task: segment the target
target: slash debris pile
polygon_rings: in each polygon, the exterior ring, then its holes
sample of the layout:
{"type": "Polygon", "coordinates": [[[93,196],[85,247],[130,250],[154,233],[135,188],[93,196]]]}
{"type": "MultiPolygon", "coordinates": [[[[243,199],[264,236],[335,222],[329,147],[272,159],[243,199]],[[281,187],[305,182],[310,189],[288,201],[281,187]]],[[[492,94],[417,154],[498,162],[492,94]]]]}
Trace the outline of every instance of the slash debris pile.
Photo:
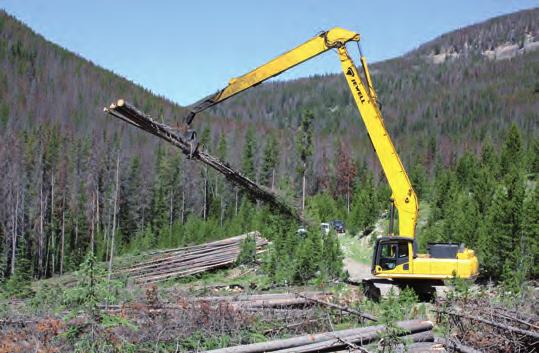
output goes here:
{"type": "MultiPolygon", "coordinates": [[[[530,312],[530,308],[524,308],[517,310],[512,310],[495,305],[487,298],[468,298],[448,305],[442,301],[436,310],[438,314],[438,321],[445,323],[449,326],[452,336],[444,339],[447,346],[463,352],[477,352],[477,348],[482,352],[501,352],[508,353],[531,352],[539,352],[539,316],[530,312]]],[[[535,309],[533,304],[531,309],[533,313],[535,309]]]]}
{"type": "Polygon", "coordinates": [[[240,253],[242,241],[249,237],[254,237],[256,244],[256,252],[260,253],[264,251],[268,241],[260,236],[260,232],[253,232],[217,241],[194,246],[165,250],[153,253],[151,257],[145,261],[119,270],[115,272],[115,277],[125,276],[140,284],[145,284],[158,282],[171,279],[184,277],[195,274],[228,266],[234,263],[240,253]]]}

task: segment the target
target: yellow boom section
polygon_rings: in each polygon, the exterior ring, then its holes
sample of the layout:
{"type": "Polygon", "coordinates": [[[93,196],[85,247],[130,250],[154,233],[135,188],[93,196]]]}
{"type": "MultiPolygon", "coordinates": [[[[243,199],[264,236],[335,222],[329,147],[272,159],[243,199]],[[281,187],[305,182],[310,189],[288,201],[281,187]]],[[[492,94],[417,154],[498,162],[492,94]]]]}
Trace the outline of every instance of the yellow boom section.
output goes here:
{"type": "Polygon", "coordinates": [[[241,92],[262,82],[280,74],[285,71],[306,61],[330,49],[339,47],[350,41],[359,41],[360,37],[357,33],[340,28],[334,28],[311,39],[297,47],[279,56],[274,59],[242,76],[230,80],[228,86],[214,94],[203,99],[189,107],[190,112],[185,118],[185,122],[189,125],[196,114],[241,92]]]}
{"type": "Polygon", "coordinates": [[[392,191],[392,196],[394,204],[399,213],[399,235],[414,238],[418,211],[418,201],[408,176],[384,125],[383,120],[376,101],[376,94],[369,73],[365,58],[361,55],[361,61],[367,85],[364,84],[352,60],[348,55],[345,44],[351,41],[358,42],[360,38],[359,34],[340,28],[334,28],[315,37],[244,75],[230,80],[228,86],[213,95],[207,97],[191,106],[189,115],[185,117],[185,122],[189,125],[196,114],[218,103],[283,72],[330,49],[337,49],[341,62],[341,66],[361,116],[365,124],[373,146],[381,164],[392,191]]]}
{"type": "Polygon", "coordinates": [[[414,238],[418,211],[418,201],[408,176],[382,120],[383,119],[376,101],[376,96],[364,57],[362,59],[363,67],[367,82],[369,82],[369,91],[365,86],[352,60],[349,56],[345,47],[338,48],[342,69],[361,116],[365,124],[374,149],[379,159],[391,189],[393,202],[399,213],[399,235],[414,238]]]}

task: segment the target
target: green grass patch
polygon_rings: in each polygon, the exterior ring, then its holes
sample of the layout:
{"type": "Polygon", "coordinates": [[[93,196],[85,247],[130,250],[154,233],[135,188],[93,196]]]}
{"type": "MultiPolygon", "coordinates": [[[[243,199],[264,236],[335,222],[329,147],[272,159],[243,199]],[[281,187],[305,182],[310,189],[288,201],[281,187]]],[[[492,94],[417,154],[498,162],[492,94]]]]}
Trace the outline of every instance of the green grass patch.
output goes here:
{"type": "Polygon", "coordinates": [[[351,258],[356,261],[365,264],[370,264],[372,256],[372,246],[368,245],[368,239],[357,240],[359,239],[348,235],[344,235],[339,238],[340,245],[342,250],[346,258],[351,258]]]}

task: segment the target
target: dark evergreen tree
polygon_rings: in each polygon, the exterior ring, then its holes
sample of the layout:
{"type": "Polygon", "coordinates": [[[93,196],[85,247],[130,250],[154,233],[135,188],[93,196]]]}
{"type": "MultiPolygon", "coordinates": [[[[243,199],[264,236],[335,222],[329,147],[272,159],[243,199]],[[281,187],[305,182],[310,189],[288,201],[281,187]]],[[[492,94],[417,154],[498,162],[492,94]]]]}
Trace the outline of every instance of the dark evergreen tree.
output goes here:
{"type": "Polygon", "coordinates": [[[279,149],[277,140],[273,134],[269,134],[264,151],[262,164],[261,171],[260,182],[261,184],[269,187],[275,185],[275,170],[278,164],[279,160],[279,149]]]}
{"type": "Polygon", "coordinates": [[[242,160],[242,171],[245,176],[252,180],[256,180],[256,149],[255,132],[251,127],[247,129],[245,137],[245,141],[243,149],[242,160]]]}
{"type": "Polygon", "coordinates": [[[301,121],[296,133],[295,139],[296,151],[298,160],[296,168],[298,174],[301,178],[302,192],[301,190],[302,200],[302,211],[305,207],[306,187],[306,174],[309,160],[313,153],[313,127],[312,125],[314,117],[313,113],[309,110],[305,110],[302,115],[301,121]]]}

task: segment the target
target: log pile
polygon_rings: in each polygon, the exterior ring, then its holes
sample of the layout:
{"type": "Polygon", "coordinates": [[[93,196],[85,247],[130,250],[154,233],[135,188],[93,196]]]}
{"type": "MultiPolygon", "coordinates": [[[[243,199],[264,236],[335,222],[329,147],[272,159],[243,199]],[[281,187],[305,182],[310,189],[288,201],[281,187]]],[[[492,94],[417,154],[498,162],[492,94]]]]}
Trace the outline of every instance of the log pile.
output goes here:
{"type": "MultiPolygon", "coordinates": [[[[383,325],[375,325],[366,327],[312,334],[277,340],[225,348],[205,352],[208,353],[254,353],[271,352],[288,353],[332,352],[348,349],[358,349],[354,346],[362,346],[373,342],[379,339],[384,334],[385,328],[383,325]]],[[[412,320],[396,322],[396,325],[402,329],[401,337],[417,342],[433,341],[432,329],[433,325],[430,321],[412,320]]]]}
{"type": "Polygon", "coordinates": [[[154,253],[149,259],[131,266],[118,270],[114,273],[115,277],[120,277],[124,276],[134,280],[136,283],[143,284],[154,283],[171,279],[184,277],[195,274],[228,266],[235,262],[241,250],[241,244],[243,240],[250,236],[255,238],[256,244],[256,252],[260,253],[264,251],[268,241],[260,236],[260,232],[253,232],[222,240],[194,246],[166,250],[154,253]]]}
{"type": "Polygon", "coordinates": [[[170,143],[178,148],[186,155],[190,158],[201,162],[221,173],[230,182],[240,187],[256,199],[266,202],[276,210],[297,220],[303,223],[303,219],[297,207],[290,204],[285,199],[274,192],[256,183],[232,168],[229,164],[206,152],[198,149],[193,149],[193,147],[180,132],[179,130],[153,120],[150,116],[146,114],[124,100],[120,99],[115,103],[111,104],[109,108],[103,110],[112,116],[122,120],[156,136],[170,143]]]}
{"type": "Polygon", "coordinates": [[[255,310],[267,308],[291,308],[298,307],[302,308],[315,305],[315,302],[306,298],[307,297],[318,300],[326,299],[330,297],[330,293],[320,292],[303,292],[304,297],[300,297],[295,293],[278,293],[252,294],[248,295],[244,294],[232,296],[195,297],[190,301],[201,302],[219,303],[226,302],[240,308],[248,310],[252,308],[255,310]]]}

